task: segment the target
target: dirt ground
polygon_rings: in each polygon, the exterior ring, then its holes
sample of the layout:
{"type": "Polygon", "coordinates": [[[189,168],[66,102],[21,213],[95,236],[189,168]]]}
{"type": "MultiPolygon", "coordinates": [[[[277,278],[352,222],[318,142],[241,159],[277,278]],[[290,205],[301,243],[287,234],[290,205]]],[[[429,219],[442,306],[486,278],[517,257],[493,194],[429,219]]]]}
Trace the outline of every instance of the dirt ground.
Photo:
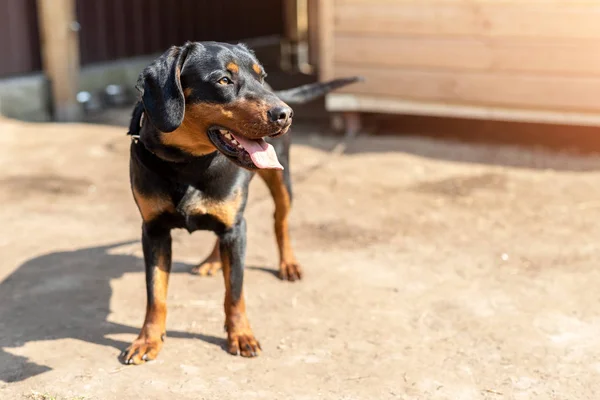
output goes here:
{"type": "Polygon", "coordinates": [[[296,135],[292,156],[295,197],[291,228],[296,251],[307,275],[301,283],[280,282],[274,274],[277,258],[272,225],[273,204],[262,181],[253,182],[247,214],[249,237],[245,288],[250,319],[265,352],[256,359],[235,358],[223,350],[223,278],[191,276],[187,271],[211,251],[212,233],[174,233],[174,267],[169,290],[168,338],[159,359],[140,367],[118,364],[117,354],[135,337],[144,317],[145,301],[143,265],[139,240],[140,220],[128,189],[128,141],[123,128],[88,125],[36,125],[0,120],[0,330],[0,399],[43,398],[84,399],[597,399],[600,386],[600,158],[505,146],[476,145],[414,137],[359,137],[345,156],[331,157],[329,153],[335,142],[305,129],[296,135]]]}

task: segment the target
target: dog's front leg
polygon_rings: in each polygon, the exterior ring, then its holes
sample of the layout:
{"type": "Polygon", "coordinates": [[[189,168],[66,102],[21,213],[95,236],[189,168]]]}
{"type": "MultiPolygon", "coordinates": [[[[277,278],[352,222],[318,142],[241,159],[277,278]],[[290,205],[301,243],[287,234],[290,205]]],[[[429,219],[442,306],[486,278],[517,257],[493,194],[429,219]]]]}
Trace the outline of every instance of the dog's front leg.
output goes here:
{"type": "Polygon", "coordinates": [[[220,251],[226,290],[224,305],[226,318],[225,326],[228,336],[228,351],[232,354],[247,357],[257,356],[260,352],[260,345],[253,335],[246,313],[243,291],[243,281],[246,243],[246,225],[243,219],[220,236],[220,251]]]}
{"type": "Polygon", "coordinates": [[[166,303],[167,289],[172,257],[171,249],[172,243],[170,229],[154,226],[150,223],[143,225],[142,241],[146,273],[147,304],[145,320],[139,336],[121,355],[122,362],[129,364],[138,364],[156,358],[162,347],[166,334],[166,303]]]}

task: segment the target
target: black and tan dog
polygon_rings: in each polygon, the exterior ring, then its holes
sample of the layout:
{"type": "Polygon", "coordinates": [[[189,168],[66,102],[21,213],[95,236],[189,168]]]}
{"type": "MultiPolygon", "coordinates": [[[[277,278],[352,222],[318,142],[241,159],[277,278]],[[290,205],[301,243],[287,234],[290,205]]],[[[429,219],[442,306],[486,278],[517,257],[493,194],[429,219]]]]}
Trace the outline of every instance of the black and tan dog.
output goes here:
{"type": "Polygon", "coordinates": [[[219,238],[210,257],[195,272],[208,275],[222,268],[225,282],[225,323],[229,353],[250,357],[258,355],[261,347],[253,334],[246,315],[243,292],[243,276],[246,240],[246,227],[243,214],[247,199],[249,182],[256,172],[265,180],[275,201],[275,228],[280,256],[280,278],[292,281],[302,278],[302,272],[291,249],[288,231],[288,215],[291,203],[291,188],[289,162],[289,135],[283,136],[292,124],[293,111],[286,103],[302,103],[357,80],[353,78],[313,84],[280,92],[273,92],[264,81],[265,72],[251,51],[244,46],[212,42],[190,43],[170,49],[142,71],[138,83],[141,100],[135,107],[129,131],[133,138],[130,153],[130,174],[132,191],[143,220],[142,241],[146,270],[147,304],[145,320],[139,336],[121,355],[121,360],[128,364],[137,364],[156,358],[165,338],[166,300],[168,279],[171,267],[171,229],[184,228],[189,231],[208,230],[215,232],[219,238]]]}

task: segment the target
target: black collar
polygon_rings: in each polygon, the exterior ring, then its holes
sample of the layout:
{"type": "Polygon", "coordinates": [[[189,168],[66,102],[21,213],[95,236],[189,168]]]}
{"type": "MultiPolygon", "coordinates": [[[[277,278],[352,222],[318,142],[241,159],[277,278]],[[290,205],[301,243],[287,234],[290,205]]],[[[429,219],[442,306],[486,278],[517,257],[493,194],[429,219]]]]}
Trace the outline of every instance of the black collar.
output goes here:
{"type": "MultiPolygon", "coordinates": [[[[138,134],[134,135],[130,135],[132,139],[132,141],[136,144],[140,142],[140,135],[138,134]]],[[[140,114],[139,126],[140,132],[141,130],[143,125],[145,114],[143,111],[141,115],[140,114]]]]}

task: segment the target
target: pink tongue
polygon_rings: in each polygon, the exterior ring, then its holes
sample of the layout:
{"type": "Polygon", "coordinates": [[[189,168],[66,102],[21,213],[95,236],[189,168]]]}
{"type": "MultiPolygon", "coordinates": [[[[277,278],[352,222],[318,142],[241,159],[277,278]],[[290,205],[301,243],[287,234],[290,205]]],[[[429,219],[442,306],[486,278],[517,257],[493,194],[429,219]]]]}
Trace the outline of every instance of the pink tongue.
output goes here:
{"type": "Polygon", "coordinates": [[[262,139],[254,140],[232,134],[234,137],[244,148],[249,154],[256,167],[263,169],[278,169],[283,170],[283,166],[279,162],[273,146],[267,143],[262,139]]]}

